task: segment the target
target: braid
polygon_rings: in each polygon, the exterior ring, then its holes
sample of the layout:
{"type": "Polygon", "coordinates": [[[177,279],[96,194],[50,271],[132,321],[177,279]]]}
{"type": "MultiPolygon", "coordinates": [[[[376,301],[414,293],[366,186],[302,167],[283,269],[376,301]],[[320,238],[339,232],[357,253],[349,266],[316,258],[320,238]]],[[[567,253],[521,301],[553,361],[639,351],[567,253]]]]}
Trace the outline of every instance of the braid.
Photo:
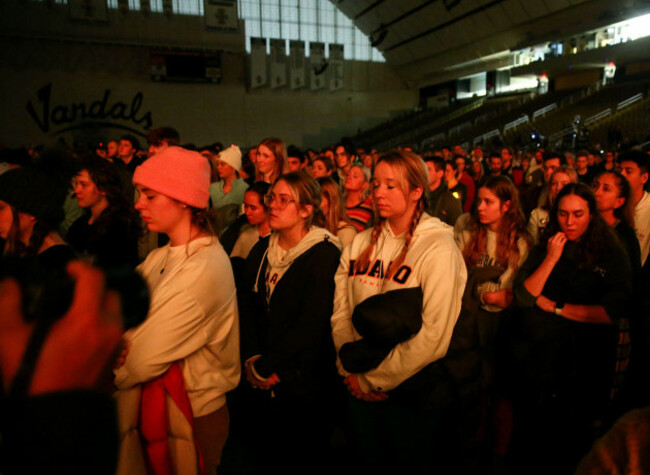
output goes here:
{"type": "Polygon", "coordinates": [[[387,280],[391,278],[396,270],[400,267],[404,260],[409,248],[413,235],[424,209],[424,200],[420,200],[416,209],[413,215],[403,248],[396,260],[391,263],[387,272],[386,276],[387,280]]]}
{"type": "MultiPolygon", "coordinates": [[[[384,278],[390,278],[394,273],[394,269],[399,268],[403,262],[412,240],[416,228],[424,211],[426,203],[426,190],[428,186],[428,178],[426,165],[419,156],[411,152],[397,150],[385,153],[378,160],[375,170],[376,172],[381,164],[386,164],[392,171],[392,177],[397,183],[408,204],[411,192],[420,189],[421,193],[414,211],[402,250],[397,258],[389,267],[384,278]]],[[[371,241],[367,248],[361,253],[355,264],[355,272],[363,272],[369,265],[369,260],[375,244],[380,236],[384,219],[377,219],[371,235],[371,241]]],[[[378,218],[377,205],[374,201],[373,206],[376,219],[378,218]]]]}
{"type": "Polygon", "coordinates": [[[355,266],[355,272],[362,271],[364,267],[368,266],[371,254],[374,247],[374,243],[376,243],[381,233],[382,227],[384,220],[378,219],[373,229],[371,236],[370,243],[357,259],[355,266]]]}

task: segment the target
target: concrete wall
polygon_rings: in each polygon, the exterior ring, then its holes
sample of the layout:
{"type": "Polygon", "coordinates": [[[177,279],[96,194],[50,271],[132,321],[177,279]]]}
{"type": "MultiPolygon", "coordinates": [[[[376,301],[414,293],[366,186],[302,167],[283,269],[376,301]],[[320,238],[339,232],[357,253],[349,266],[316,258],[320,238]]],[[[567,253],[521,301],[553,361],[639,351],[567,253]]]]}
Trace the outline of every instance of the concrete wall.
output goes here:
{"type": "Polygon", "coordinates": [[[127,130],[142,134],[158,126],[170,125],[179,129],[183,141],[201,145],[218,141],[250,146],[266,136],[275,135],[299,146],[320,147],[387,119],[392,112],[410,109],[417,104],[417,90],[409,89],[385,63],[345,62],[345,89],[336,92],[280,89],[248,89],[248,56],[244,51],[243,31],[232,33],[206,31],[202,18],[182,16],[169,18],[155,13],[146,18],[136,12],[125,15],[110,10],[111,22],[100,25],[77,24],[67,17],[67,7],[56,5],[50,8],[37,4],[7,0],[0,9],[3,47],[0,54],[0,141],[8,146],[52,143],[61,138],[86,143],[118,137],[127,130]],[[166,48],[177,49],[182,48],[221,52],[223,78],[220,84],[153,82],[150,73],[150,51],[166,48]]]}

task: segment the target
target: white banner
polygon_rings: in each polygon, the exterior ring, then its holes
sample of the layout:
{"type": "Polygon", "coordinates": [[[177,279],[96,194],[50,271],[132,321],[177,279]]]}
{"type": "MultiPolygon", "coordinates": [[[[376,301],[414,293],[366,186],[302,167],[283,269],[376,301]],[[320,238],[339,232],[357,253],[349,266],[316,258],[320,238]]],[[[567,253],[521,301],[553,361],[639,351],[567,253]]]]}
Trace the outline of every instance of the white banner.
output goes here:
{"type": "Polygon", "coordinates": [[[286,44],[285,40],[279,39],[270,39],[271,57],[271,64],[270,68],[271,78],[271,87],[272,89],[283,87],[287,85],[287,65],[286,44]]]}
{"type": "Polygon", "coordinates": [[[332,91],[342,89],[344,84],[344,45],[336,44],[330,44],[329,47],[329,90],[332,91]]]}
{"type": "Polygon", "coordinates": [[[311,90],[317,90],[321,89],[325,86],[326,78],[326,72],[328,65],[325,58],[325,44],[321,42],[310,42],[310,82],[311,90]]]}
{"type": "Polygon", "coordinates": [[[251,38],[251,56],[250,79],[251,88],[256,88],[265,86],[267,83],[267,63],[266,40],[265,38],[251,38]]]}
{"type": "Polygon", "coordinates": [[[106,0],[68,0],[69,11],[71,19],[77,20],[94,21],[107,21],[107,5],[106,0]]]}
{"type": "Polygon", "coordinates": [[[206,26],[210,28],[233,30],[238,30],[237,0],[204,0],[204,9],[206,26]]]}
{"type": "Polygon", "coordinates": [[[299,89],[305,86],[305,41],[290,40],[290,83],[291,89],[299,89]]]}

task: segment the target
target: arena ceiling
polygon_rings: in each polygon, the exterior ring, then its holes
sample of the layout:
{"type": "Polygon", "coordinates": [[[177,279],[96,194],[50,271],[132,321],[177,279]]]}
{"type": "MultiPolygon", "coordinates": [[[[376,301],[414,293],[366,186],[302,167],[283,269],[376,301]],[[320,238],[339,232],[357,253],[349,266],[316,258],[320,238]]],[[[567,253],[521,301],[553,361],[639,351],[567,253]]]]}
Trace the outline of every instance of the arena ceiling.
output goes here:
{"type": "Polygon", "coordinates": [[[384,55],[389,65],[404,79],[415,84],[433,84],[479,72],[511,65],[513,60],[508,52],[566,38],[650,12],[650,0],[377,0],[332,0],[345,15],[352,19],[357,27],[364,32],[384,55]]]}

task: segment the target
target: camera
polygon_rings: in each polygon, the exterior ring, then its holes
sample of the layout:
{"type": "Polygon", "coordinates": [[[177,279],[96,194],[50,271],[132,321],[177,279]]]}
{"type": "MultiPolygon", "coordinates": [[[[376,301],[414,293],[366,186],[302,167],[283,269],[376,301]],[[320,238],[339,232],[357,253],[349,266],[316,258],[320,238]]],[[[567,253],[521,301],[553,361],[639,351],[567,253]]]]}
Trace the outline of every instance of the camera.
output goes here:
{"type": "MultiPolygon", "coordinates": [[[[21,304],[23,317],[26,322],[33,323],[51,323],[63,317],[71,305],[74,293],[75,283],[63,266],[48,268],[36,256],[20,257],[11,256],[2,258],[0,262],[0,280],[7,278],[15,278],[21,289],[21,304]]],[[[119,294],[121,301],[124,329],[133,328],[143,322],[148,313],[150,298],[148,288],[142,277],[131,268],[127,267],[115,267],[106,269],[102,269],[105,275],[106,289],[115,291],[119,294]]]]}

